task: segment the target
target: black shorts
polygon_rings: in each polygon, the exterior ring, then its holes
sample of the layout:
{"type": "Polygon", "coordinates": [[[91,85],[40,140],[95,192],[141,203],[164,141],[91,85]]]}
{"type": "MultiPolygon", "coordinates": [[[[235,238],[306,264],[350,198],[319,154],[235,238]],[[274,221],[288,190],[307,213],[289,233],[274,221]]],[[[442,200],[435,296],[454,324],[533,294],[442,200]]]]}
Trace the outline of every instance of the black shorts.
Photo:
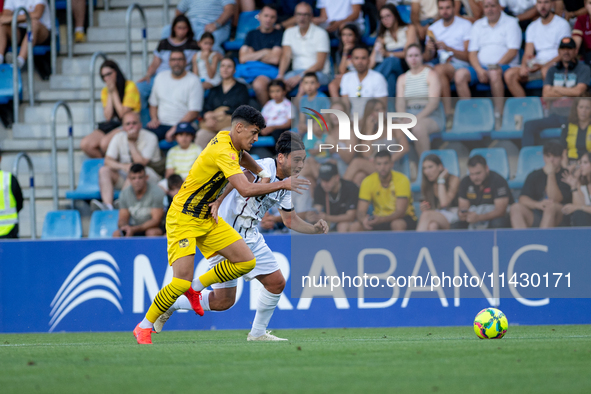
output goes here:
{"type": "MultiPolygon", "coordinates": [[[[408,215],[405,215],[402,219],[405,221],[406,225],[406,230],[415,230],[417,225],[417,220],[408,215]]],[[[373,227],[373,231],[390,231],[391,229],[391,222],[385,222],[387,223],[382,223],[377,225],[373,227]]]]}
{"type": "MultiPolygon", "coordinates": [[[[21,43],[23,39],[25,36],[26,38],[26,28],[20,27],[17,28],[18,32],[18,38],[21,43]]],[[[35,44],[38,46],[49,46],[51,42],[51,31],[50,33],[45,41],[40,43],[38,42],[35,44]]]]}

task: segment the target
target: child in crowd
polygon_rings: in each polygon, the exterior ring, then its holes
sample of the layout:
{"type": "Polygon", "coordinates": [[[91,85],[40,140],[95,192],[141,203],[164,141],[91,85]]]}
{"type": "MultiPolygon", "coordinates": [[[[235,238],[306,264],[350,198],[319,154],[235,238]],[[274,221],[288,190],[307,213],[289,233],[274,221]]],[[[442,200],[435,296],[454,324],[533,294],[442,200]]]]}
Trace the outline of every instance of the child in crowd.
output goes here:
{"type": "Polygon", "coordinates": [[[179,174],[183,180],[186,178],[194,162],[202,151],[202,148],[194,143],[196,132],[195,128],[188,122],[182,122],[177,125],[175,133],[175,139],[178,145],[169,150],[166,159],[166,165],[165,178],[169,178],[173,174],[179,174]]]}
{"type": "Polygon", "coordinates": [[[183,183],[183,179],[180,175],[176,174],[172,174],[165,180],[167,183],[167,189],[164,199],[163,203],[165,212],[167,212],[172,202],[175,195],[179,192],[181,187],[183,183]]]}
{"type": "Polygon", "coordinates": [[[201,37],[198,43],[201,49],[193,56],[193,73],[200,77],[204,91],[219,85],[222,79],[221,78],[218,65],[223,57],[220,53],[213,51],[213,47],[215,40],[213,35],[206,31],[201,37]]]}
{"type": "Polygon", "coordinates": [[[282,132],[291,128],[291,115],[292,107],[291,103],[286,97],[286,87],[284,82],[280,80],[272,80],[268,87],[269,95],[271,99],[265,104],[261,112],[265,119],[267,127],[260,131],[260,135],[263,136],[272,135],[276,141],[277,141],[282,132]]]}
{"type": "Polygon", "coordinates": [[[299,106],[300,110],[298,126],[298,131],[303,135],[307,130],[307,119],[312,119],[304,113],[310,113],[313,112],[305,108],[310,108],[318,112],[322,109],[328,109],[330,106],[330,99],[327,98],[326,94],[318,90],[320,86],[316,73],[310,72],[305,74],[300,85],[300,89],[304,94],[299,100],[299,106]]]}

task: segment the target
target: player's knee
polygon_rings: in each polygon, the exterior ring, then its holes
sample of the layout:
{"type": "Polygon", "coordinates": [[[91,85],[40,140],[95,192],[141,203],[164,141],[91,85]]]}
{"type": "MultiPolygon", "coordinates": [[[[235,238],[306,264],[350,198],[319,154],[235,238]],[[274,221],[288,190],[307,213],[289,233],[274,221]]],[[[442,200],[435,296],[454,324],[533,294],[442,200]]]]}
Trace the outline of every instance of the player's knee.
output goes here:
{"type": "Polygon", "coordinates": [[[230,309],[235,303],[235,298],[233,297],[228,297],[220,300],[219,301],[218,310],[220,311],[224,311],[230,309]]]}
{"type": "Polygon", "coordinates": [[[235,266],[241,273],[243,275],[251,271],[255,268],[256,262],[256,258],[252,258],[254,259],[245,262],[235,263],[235,266]]]}

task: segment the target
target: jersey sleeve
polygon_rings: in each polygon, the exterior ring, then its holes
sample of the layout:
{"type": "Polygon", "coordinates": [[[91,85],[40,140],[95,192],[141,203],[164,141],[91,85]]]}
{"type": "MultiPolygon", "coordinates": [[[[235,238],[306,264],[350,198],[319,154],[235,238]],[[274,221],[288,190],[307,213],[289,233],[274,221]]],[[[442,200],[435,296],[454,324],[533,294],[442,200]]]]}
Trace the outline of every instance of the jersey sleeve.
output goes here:
{"type": "Polygon", "coordinates": [[[220,142],[217,144],[222,144],[218,149],[213,152],[214,156],[213,158],[215,162],[218,167],[223,173],[226,178],[228,178],[233,175],[240,174],[242,173],[239,163],[239,154],[228,146],[223,147],[222,145],[227,145],[227,143],[220,142]]]}
{"type": "Polygon", "coordinates": [[[287,191],[280,201],[279,203],[280,207],[283,211],[291,211],[294,209],[291,198],[291,191],[287,191]]]}
{"type": "Polygon", "coordinates": [[[510,190],[508,184],[506,180],[500,176],[498,176],[495,181],[494,189],[492,190],[493,194],[493,199],[508,197],[510,197],[510,190]]]}
{"type": "Polygon", "coordinates": [[[396,198],[406,198],[410,200],[411,196],[411,191],[410,182],[407,177],[402,174],[400,174],[396,183],[396,198]]]}
{"type": "Polygon", "coordinates": [[[461,181],[459,186],[458,195],[459,198],[468,199],[467,196],[467,191],[469,184],[469,177],[464,177],[461,181]]]}
{"type": "Polygon", "coordinates": [[[359,199],[371,202],[372,198],[371,193],[371,181],[370,177],[366,177],[362,182],[359,192],[359,199]]]}

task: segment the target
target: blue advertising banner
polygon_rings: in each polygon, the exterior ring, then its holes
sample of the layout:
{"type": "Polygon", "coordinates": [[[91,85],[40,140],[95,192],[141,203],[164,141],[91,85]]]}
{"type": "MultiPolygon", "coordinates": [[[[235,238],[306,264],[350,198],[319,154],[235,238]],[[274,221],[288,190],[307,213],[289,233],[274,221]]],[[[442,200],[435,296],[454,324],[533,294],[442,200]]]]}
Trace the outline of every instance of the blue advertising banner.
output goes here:
{"type": "MultiPolygon", "coordinates": [[[[528,292],[532,286],[516,287],[518,294],[512,292],[508,285],[511,262],[515,273],[541,274],[549,271],[549,284],[555,285],[558,273],[562,273],[559,284],[565,286],[569,269],[571,289],[584,284],[591,268],[587,243],[589,229],[548,230],[417,233],[384,233],[313,236],[270,235],[265,237],[287,280],[287,287],[271,322],[271,328],[300,328],[471,325],[476,312],[487,306],[496,305],[505,312],[511,324],[591,324],[591,318],[587,312],[591,306],[591,298],[568,299],[568,293],[555,293],[545,298],[535,298],[528,292]],[[318,275],[355,276],[361,274],[401,277],[434,275],[435,270],[439,276],[450,275],[450,283],[455,276],[481,277],[482,284],[457,287],[447,285],[421,288],[399,283],[399,287],[389,287],[384,278],[378,278],[385,288],[368,286],[334,289],[318,287],[302,288],[302,277],[318,275]],[[488,276],[491,271],[498,277],[504,272],[505,287],[496,292],[488,276]],[[339,297],[339,291],[345,292],[347,298],[339,297]],[[488,287],[488,295],[483,291],[484,285],[488,287]]],[[[172,279],[172,272],[167,263],[165,238],[135,238],[128,239],[59,241],[0,241],[0,332],[131,331],[142,318],[158,290],[172,279]]],[[[202,318],[191,312],[174,314],[165,329],[248,329],[252,323],[260,283],[239,280],[236,304],[227,312],[207,312],[202,318]]],[[[206,270],[206,262],[202,257],[195,267],[197,276],[206,270]]]]}

